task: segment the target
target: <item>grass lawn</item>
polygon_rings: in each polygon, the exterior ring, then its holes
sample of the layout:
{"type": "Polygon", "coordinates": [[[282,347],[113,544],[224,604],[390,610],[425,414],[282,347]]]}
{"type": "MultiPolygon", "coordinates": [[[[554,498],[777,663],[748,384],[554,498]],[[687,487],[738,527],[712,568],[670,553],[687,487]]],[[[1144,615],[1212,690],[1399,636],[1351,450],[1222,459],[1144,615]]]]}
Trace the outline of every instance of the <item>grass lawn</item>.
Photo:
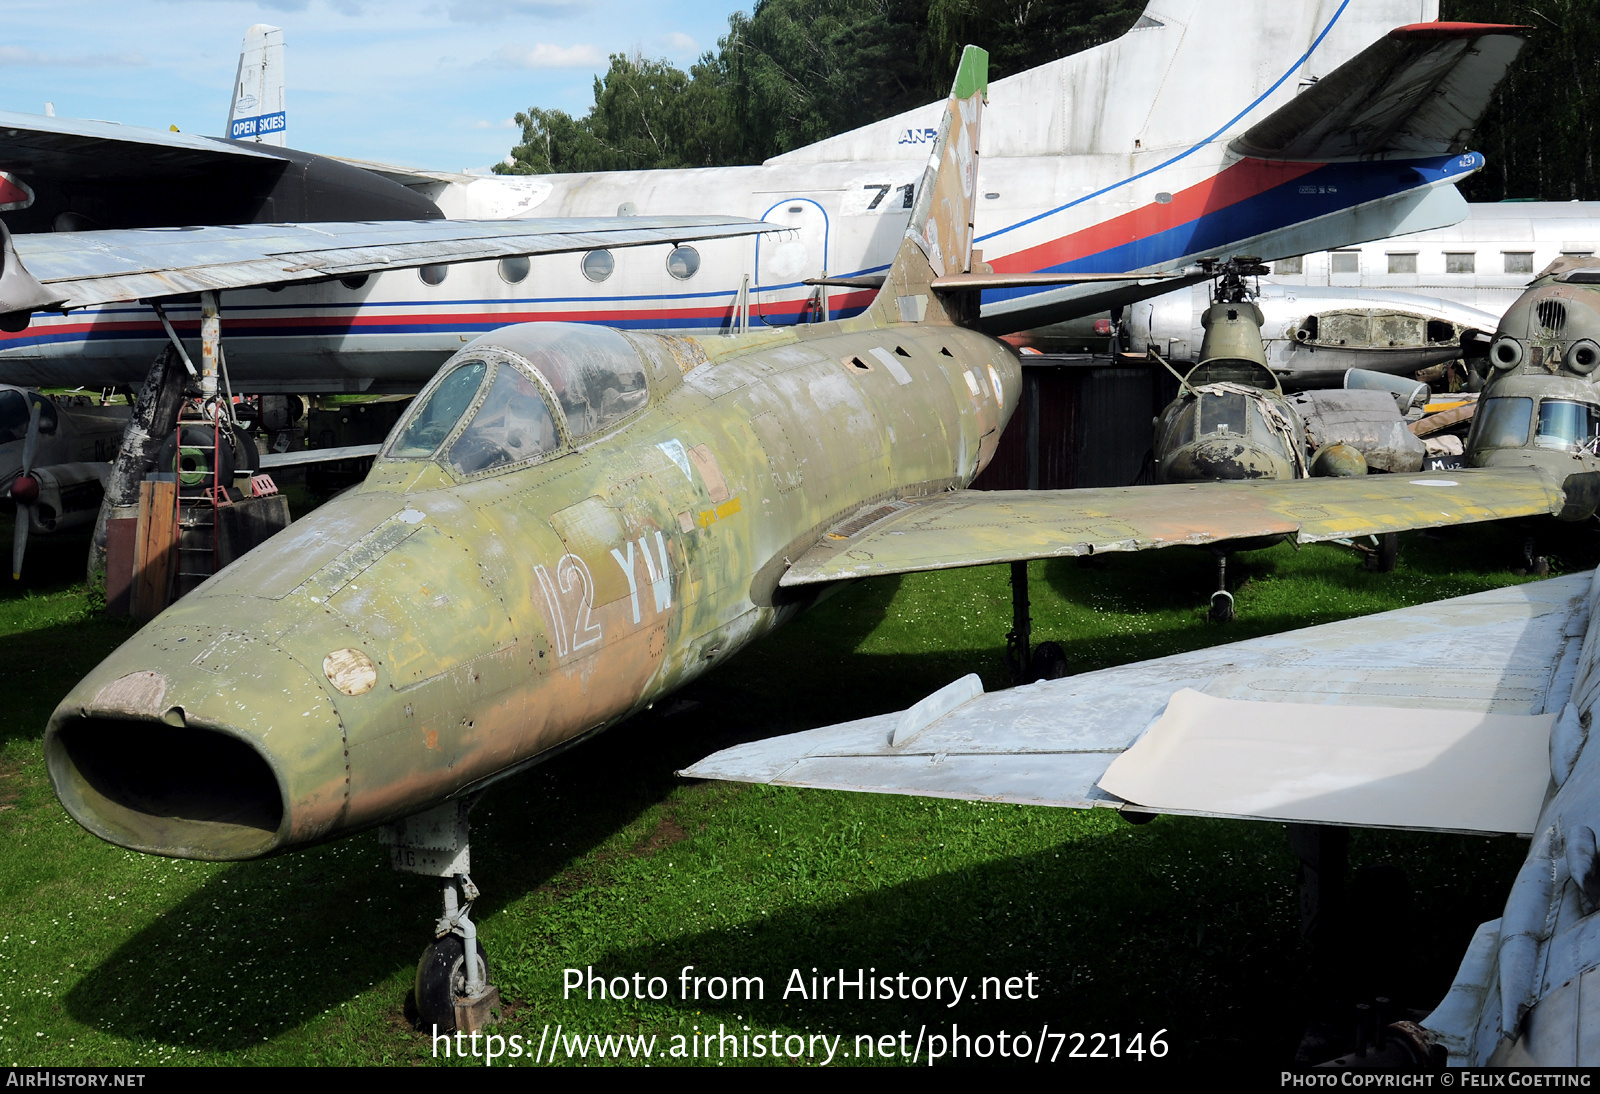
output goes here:
{"type": "MultiPolygon", "coordinates": [[[[474,912],[509,1013],[501,1030],[539,1043],[542,1033],[656,1035],[656,1061],[697,1032],[839,1038],[834,1063],[858,1063],[856,1035],[944,1033],[1063,1032],[1162,1035],[1171,1061],[1287,1062],[1321,994],[1298,938],[1297,878],[1282,826],[1166,817],[1135,828],[1112,814],[686,782],[673,771],[730,743],[901,708],[969,670],[999,688],[1010,603],[1005,566],[857,583],[644,716],[492,790],[474,812],[473,877],[484,893],[474,912]],[[969,978],[964,1001],[783,997],[794,969],[809,984],[811,972],[969,978]],[[607,977],[659,976],[670,991],[663,1000],[563,998],[563,970],[592,968],[607,977]],[[764,999],[680,999],[680,969],[701,977],[761,977],[764,999]],[[981,977],[1031,977],[1033,999],[974,1001],[981,977]]],[[[432,1043],[407,1020],[407,990],[440,903],[435,881],[391,872],[374,834],[260,862],[216,866],[126,853],[85,833],[56,804],[39,748],[48,712],[79,677],[133,632],[128,623],[96,617],[81,583],[82,539],[31,545],[25,580],[0,592],[0,682],[8,695],[0,736],[0,1064],[431,1064],[432,1043]]],[[[1227,628],[1205,622],[1211,557],[1184,549],[1032,566],[1035,640],[1058,639],[1077,672],[1509,584],[1516,531],[1487,528],[1404,538],[1397,571],[1370,575],[1347,549],[1274,547],[1231,564],[1240,620],[1227,628]]],[[[1526,845],[1517,840],[1356,832],[1351,867],[1388,863],[1405,869],[1412,893],[1388,907],[1383,933],[1406,939],[1404,967],[1380,969],[1398,1004],[1428,1007],[1442,995],[1474,925],[1497,916],[1526,845]]],[[[1555,572],[1594,564],[1574,548],[1555,572]]]]}

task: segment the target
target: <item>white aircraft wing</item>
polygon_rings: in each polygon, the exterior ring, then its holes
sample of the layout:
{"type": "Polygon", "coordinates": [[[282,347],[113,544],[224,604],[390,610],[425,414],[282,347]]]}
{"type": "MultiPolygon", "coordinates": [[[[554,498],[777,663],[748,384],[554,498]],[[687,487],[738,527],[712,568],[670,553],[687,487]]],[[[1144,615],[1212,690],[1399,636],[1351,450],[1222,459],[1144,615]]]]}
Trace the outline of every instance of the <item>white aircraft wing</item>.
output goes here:
{"type": "Polygon", "coordinates": [[[188,293],[351,276],[426,265],[657,244],[744,235],[781,228],[764,222],[718,216],[687,216],[475,221],[397,221],[135,229],[9,236],[5,249],[21,260],[22,271],[8,261],[0,274],[0,313],[59,308],[63,310],[188,293]]]}
{"type": "Polygon", "coordinates": [[[1437,22],[1399,27],[1323,77],[1234,140],[1229,148],[1240,154],[1264,159],[1318,161],[1385,155],[1446,155],[1462,153],[1500,78],[1522,48],[1522,26],[1437,22]]]}
{"type": "Polygon", "coordinates": [[[1549,783],[1551,724],[1570,694],[1592,607],[1596,575],[1588,572],[991,693],[969,676],[904,711],[737,746],[706,757],[680,774],[698,778],[1032,804],[1464,832],[1532,832],[1549,783]]]}

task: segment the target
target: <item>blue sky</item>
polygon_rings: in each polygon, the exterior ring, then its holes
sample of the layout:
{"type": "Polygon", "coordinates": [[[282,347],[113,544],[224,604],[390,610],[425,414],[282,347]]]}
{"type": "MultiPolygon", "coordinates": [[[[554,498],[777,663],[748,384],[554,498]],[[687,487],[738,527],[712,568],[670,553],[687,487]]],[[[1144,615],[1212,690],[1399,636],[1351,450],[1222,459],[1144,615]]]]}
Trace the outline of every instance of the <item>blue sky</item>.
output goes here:
{"type": "Polygon", "coordinates": [[[715,46],[739,0],[655,3],[623,0],[5,0],[0,28],[0,109],[41,114],[49,100],[60,117],[84,117],[218,135],[224,130],[230,89],[245,28],[265,22],[285,28],[289,145],[307,150],[447,170],[485,167],[504,157],[517,136],[511,115],[532,105],[583,113],[592,102],[592,84],[612,53],[641,54],[685,66],[715,46]]]}

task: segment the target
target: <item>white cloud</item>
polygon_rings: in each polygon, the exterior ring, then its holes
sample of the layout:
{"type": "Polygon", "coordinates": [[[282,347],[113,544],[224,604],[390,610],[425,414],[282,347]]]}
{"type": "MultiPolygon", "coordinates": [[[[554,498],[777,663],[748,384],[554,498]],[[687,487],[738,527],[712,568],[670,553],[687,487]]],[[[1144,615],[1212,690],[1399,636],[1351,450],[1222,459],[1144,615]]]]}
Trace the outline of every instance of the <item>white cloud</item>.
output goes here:
{"type": "Polygon", "coordinates": [[[670,52],[682,54],[687,53],[697,54],[699,50],[699,45],[696,39],[685,33],[675,31],[668,33],[665,37],[665,44],[670,52]]]}
{"type": "Polygon", "coordinates": [[[471,128],[478,130],[490,130],[513,129],[519,128],[514,119],[508,118],[497,122],[480,119],[471,123],[471,128]]]}
{"type": "Polygon", "coordinates": [[[538,70],[556,68],[606,67],[607,56],[594,45],[583,44],[566,47],[540,43],[530,48],[513,45],[504,46],[493,55],[501,64],[512,67],[538,70]]]}

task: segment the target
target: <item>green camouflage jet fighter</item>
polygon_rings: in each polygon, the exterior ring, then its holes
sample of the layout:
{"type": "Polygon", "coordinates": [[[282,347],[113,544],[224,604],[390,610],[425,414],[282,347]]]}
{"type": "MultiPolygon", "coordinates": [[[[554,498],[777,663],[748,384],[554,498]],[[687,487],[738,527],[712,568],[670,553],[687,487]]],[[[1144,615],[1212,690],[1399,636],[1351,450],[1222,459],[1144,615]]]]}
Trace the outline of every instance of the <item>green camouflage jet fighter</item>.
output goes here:
{"type": "Polygon", "coordinates": [[[872,575],[1270,535],[1312,540],[1562,510],[1563,483],[1532,467],[1441,476],[1215,483],[1084,491],[976,492],[965,489],[989,459],[1020,394],[1019,362],[1010,347],[973,330],[979,289],[1013,283],[971,263],[972,217],[987,55],[966,50],[906,236],[873,307],[856,318],[735,337],[672,338],[555,322],[503,328],[474,341],[446,363],[393,432],[367,480],[233,564],[158,617],[87,676],[55,710],[44,741],[48,770],[66,810],[90,831],[123,847],[170,856],[230,861],[283,852],[382,825],[397,866],[445,877],[446,910],[418,971],[418,1009],[441,1029],[479,1022],[488,972],[471,923],[465,809],[482,788],[661,699],[807,606],[826,583],[872,575]]]}

